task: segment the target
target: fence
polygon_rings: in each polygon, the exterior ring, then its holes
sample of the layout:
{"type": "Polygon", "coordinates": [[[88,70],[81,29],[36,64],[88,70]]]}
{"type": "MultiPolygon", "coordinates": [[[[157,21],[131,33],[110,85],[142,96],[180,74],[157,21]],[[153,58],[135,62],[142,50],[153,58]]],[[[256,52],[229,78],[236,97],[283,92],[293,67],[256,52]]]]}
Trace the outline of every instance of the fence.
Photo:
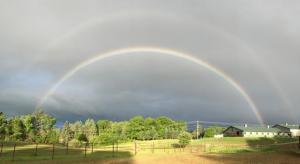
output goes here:
{"type": "Polygon", "coordinates": [[[128,144],[118,144],[117,142],[111,145],[102,145],[98,143],[84,143],[83,145],[75,147],[68,144],[62,144],[58,143],[52,144],[46,144],[30,143],[18,142],[14,143],[10,142],[2,142],[0,146],[0,160],[18,160],[26,158],[33,158],[49,160],[53,160],[57,158],[83,158],[88,158],[89,156],[98,157],[109,157],[113,158],[118,157],[122,157],[132,155],[136,155],[139,153],[146,153],[153,154],[158,152],[162,153],[179,153],[184,152],[188,153],[203,152],[207,151],[209,145],[198,145],[183,147],[178,146],[173,144],[165,143],[157,143],[153,142],[148,144],[141,142],[135,142],[128,144]]]}
{"type": "MultiPolygon", "coordinates": [[[[208,152],[213,151],[220,148],[225,149],[232,149],[233,147],[244,148],[251,147],[248,145],[225,145],[207,144],[189,145],[185,147],[172,143],[164,142],[142,142],[136,141],[136,142],[124,144],[118,144],[118,142],[111,145],[102,145],[98,143],[85,143],[82,145],[75,147],[71,145],[67,144],[62,144],[58,143],[52,144],[22,143],[20,142],[16,143],[8,142],[4,142],[0,143],[0,160],[21,160],[27,158],[34,158],[42,160],[51,160],[65,158],[86,158],[90,157],[95,158],[109,158],[128,157],[139,154],[171,153],[193,153],[208,152]]],[[[254,148],[263,148],[271,145],[258,145],[254,148]]]]}

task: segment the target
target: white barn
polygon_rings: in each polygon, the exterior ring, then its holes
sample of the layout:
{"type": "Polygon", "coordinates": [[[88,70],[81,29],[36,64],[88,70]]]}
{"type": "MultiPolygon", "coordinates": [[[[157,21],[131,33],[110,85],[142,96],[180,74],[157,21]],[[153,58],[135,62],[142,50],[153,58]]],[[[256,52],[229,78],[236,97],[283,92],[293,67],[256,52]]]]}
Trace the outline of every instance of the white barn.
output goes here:
{"type": "Polygon", "coordinates": [[[275,128],[280,129],[282,133],[286,133],[290,136],[295,137],[300,136],[300,132],[299,125],[290,125],[286,123],[287,124],[277,124],[272,127],[275,128]]]}
{"type": "Polygon", "coordinates": [[[224,137],[239,137],[237,136],[244,137],[274,137],[280,135],[280,129],[271,127],[269,126],[266,127],[262,126],[249,126],[246,124],[243,126],[231,126],[226,129],[223,131],[224,137]]]}

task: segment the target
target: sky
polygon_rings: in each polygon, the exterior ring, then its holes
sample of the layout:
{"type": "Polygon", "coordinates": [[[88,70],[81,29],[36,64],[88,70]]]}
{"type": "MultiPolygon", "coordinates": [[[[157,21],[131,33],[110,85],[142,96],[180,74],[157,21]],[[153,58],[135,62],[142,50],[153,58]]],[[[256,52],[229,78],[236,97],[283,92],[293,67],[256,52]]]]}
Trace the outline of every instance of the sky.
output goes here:
{"type": "Polygon", "coordinates": [[[207,68],[184,59],[157,52],[130,52],[96,61],[81,69],[62,83],[39,105],[41,101],[53,86],[71,70],[83,62],[110,51],[134,47],[152,47],[163,48],[186,53],[220,70],[238,83],[255,104],[265,124],[286,123],[300,123],[300,117],[300,76],[300,20],[300,2],[296,0],[285,1],[273,0],[230,0],[226,1],[204,0],[100,0],[81,1],[77,0],[30,0],[26,1],[1,0],[0,7],[0,110],[10,117],[37,111],[37,106],[62,121],[83,120],[87,118],[120,120],[124,120],[136,115],[156,117],[162,115],[189,121],[201,120],[240,123],[259,123],[249,103],[237,89],[222,77],[207,68]]]}

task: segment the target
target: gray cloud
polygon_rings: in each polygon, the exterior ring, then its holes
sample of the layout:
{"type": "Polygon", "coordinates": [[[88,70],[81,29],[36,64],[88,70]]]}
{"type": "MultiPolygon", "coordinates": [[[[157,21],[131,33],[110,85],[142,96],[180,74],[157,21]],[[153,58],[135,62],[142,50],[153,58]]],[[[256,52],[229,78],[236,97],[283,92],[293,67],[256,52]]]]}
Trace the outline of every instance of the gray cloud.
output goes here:
{"type": "MultiPolygon", "coordinates": [[[[297,108],[300,104],[298,84],[300,80],[297,76],[300,72],[299,45],[300,24],[296,17],[300,14],[298,1],[217,1],[185,1],[181,0],[159,1],[135,1],[131,0],[121,1],[71,1],[28,1],[24,2],[10,1],[2,1],[0,7],[0,110],[12,115],[32,112],[39,99],[49,88],[69,70],[79,63],[100,53],[113,49],[134,46],[150,46],[165,47],[188,52],[221,69],[242,85],[257,105],[265,121],[270,123],[283,122],[299,122],[300,113],[297,108]]],[[[199,66],[186,61],[153,53],[141,53],[120,56],[97,62],[80,71],[73,77],[64,83],[49,99],[44,106],[45,110],[61,119],[83,119],[89,117],[105,117],[118,120],[125,119],[137,114],[148,116],[168,115],[177,119],[237,122],[256,122],[255,117],[246,101],[226,82],[211,72],[199,66]]]]}

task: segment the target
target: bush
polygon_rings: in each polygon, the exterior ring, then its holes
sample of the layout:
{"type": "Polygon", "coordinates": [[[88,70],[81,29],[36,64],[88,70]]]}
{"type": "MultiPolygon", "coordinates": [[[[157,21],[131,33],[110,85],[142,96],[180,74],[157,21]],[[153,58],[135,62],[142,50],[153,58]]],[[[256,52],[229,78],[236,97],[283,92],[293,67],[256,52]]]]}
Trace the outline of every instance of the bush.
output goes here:
{"type": "Polygon", "coordinates": [[[187,146],[191,141],[192,137],[190,133],[186,132],[181,132],[178,137],[179,143],[180,146],[183,147],[187,146]]]}
{"type": "Polygon", "coordinates": [[[75,138],[79,141],[83,142],[87,142],[88,140],[86,136],[86,135],[81,133],[81,134],[76,135],[75,138]]]}
{"type": "Polygon", "coordinates": [[[73,140],[69,141],[69,145],[75,147],[80,147],[85,143],[83,142],[82,142],[76,139],[71,139],[73,140]]]}
{"type": "Polygon", "coordinates": [[[109,133],[102,133],[97,137],[95,138],[94,142],[102,145],[108,145],[113,144],[114,140],[114,138],[113,134],[109,133]]]}

